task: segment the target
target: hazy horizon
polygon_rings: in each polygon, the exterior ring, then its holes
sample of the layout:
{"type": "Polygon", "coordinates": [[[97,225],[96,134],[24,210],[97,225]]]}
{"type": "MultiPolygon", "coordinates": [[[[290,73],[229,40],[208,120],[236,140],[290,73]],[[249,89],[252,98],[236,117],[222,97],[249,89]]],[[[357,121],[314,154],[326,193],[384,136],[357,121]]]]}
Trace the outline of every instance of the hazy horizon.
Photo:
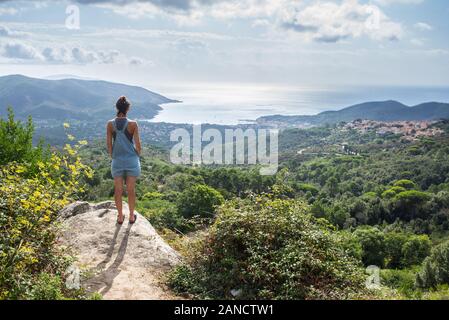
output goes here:
{"type": "MultiPolygon", "coordinates": [[[[220,83],[164,83],[143,85],[139,86],[173,100],[177,100],[181,103],[170,103],[161,105],[162,109],[157,116],[148,121],[158,122],[200,124],[204,123],[233,125],[255,120],[259,117],[271,115],[314,115],[324,111],[339,110],[354,105],[365,102],[395,100],[409,106],[412,106],[427,102],[438,102],[449,103],[449,87],[411,86],[283,86],[278,84],[220,83]]],[[[76,75],[61,74],[42,77],[32,77],[49,80],[72,79],[87,80],[105,80],[100,78],[93,78],[76,75]]],[[[134,83],[119,83],[130,85],[137,85],[134,83]]]]}

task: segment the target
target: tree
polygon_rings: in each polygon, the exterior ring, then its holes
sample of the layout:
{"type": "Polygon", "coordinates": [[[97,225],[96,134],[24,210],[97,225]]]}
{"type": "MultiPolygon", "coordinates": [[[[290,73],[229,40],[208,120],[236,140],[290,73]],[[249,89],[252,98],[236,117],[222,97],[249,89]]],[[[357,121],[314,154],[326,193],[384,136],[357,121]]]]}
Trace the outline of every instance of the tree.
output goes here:
{"type": "Polygon", "coordinates": [[[385,237],[384,233],[377,228],[374,227],[366,226],[357,229],[354,233],[355,237],[360,241],[363,251],[362,258],[363,263],[367,266],[371,265],[375,265],[379,267],[383,267],[384,265],[386,245],[385,242],[385,237]]]}
{"type": "Polygon", "coordinates": [[[415,190],[419,187],[413,181],[405,179],[401,180],[399,180],[394,183],[393,186],[396,187],[400,187],[409,190],[415,190]]]}
{"type": "Polygon", "coordinates": [[[389,232],[385,234],[386,250],[386,254],[387,258],[386,267],[394,269],[403,267],[403,247],[406,242],[408,238],[407,235],[401,232],[389,232]]]}
{"type": "Polygon", "coordinates": [[[338,206],[336,206],[330,213],[330,214],[329,218],[331,223],[338,227],[343,228],[345,224],[345,223],[350,217],[350,215],[347,211],[342,208],[338,206]]]}
{"type": "Polygon", "coordinates": [[[403,266],[411,266],[421,264],[426,257],[430,254],[431,248],[431,241],[427,235],[412,235],[404,244],[402,248],[403,262],[403,266]]]}
{"type": "Polygon", "coordinates": [[[45,159],[49,160],[49,150],[43,148],[43,140],[40,141],[37,147],[33,147],[33,141],[34,125],[30,116],[26,124],[24,124],[20,121],[16,121],[14,117],[14,112],[10,106],[8,109],[8,116],[6,120],[0,117],[0,165],[4,165],[10,162],[29,163],[33,170],[34,171],[36,163],[45,159]]]}
{"type": "Polygon", "coordinates": [[[200,185],[195,185],[183,191],[179,196],[177,206],[180,213],[186,218],[190,218],[197,215],[201,217],[211,217],[214,215],[215,207],[221,205],[224,201],[223,196],[216,190],[206,185],[200,185]]]}
{"type": "Polygon", "coordinates": [[[176,191],[181,191],[186,189],[192,186],[193,185],[200,184],[204,184],[204,179],[200,176],[193,176],[195,175],[184,173],[178,172],[168,177],[165,180],[165,182],[164,189],[168,189],[176,191]]]}
{"type": "Polygon", "coordinates": [[[430,199],[430,195],[428,193],[415,190],[409,190],[397,194],[393,200],[395,208],[394,213],[399,217],[404,220],[411,220],[415,218],[422,217],[426,218],[425,214],[425,210],[421,210],[422,206],[430,199]]]}
{"type": "Polygon", "coordinates": [[[400,187],[404,188],[408,190],[413,190],[417,189],[417,187],[416,183],[410,180],[404,179],[403,180],[399,180],[394,183],[395,188],[396,187],[400,187]]]}
{"type": "Polygon", "coordinates": [[[339,191],[338,186],[338,182],[337,178],[333,176],[334,177],[329,178],[327,181],[325,186],[328,191],[330,195],[335,196],[338,192],[339,191]]]}
{"type": "Polygon", "coordinates": [[[434,288],[440,284],[449,284],[449,240],[433,248],[430,256],[425,259],[423,263],[420,271],[417,276],[416,283],[418,287],[423,288],[434,288]]]}

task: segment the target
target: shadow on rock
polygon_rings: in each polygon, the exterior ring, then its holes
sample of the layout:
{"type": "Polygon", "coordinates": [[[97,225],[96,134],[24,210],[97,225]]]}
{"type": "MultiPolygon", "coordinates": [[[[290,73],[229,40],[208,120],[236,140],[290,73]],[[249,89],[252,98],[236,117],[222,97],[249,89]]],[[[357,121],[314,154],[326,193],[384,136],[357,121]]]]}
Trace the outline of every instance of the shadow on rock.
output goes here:
{"type": "Polygon", "coordinates": [[[111,240],[109,248],[107,252],[106,258],[95,267],[88,272],[96,275],[85,282],[85,285],[90,292],[98,292],[103,295],[107,293],[111,289],[114,279],[119,275],[121,271],[119,268],[124,259],[127,249],[129,237],[132,226],[132,224],[128,224],[116,256],[114,261],[106,269],[106,267],[110,262],[113,256],[115,247],[117,243],[117,238],[123,225],[117,225],[113,237],[111,240]]]}

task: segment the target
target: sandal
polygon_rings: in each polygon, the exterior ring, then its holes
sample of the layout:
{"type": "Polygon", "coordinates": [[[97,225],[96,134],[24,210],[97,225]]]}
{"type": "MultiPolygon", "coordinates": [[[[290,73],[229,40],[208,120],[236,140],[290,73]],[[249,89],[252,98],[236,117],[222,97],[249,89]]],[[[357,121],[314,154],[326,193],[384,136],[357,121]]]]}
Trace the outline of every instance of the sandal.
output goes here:
{"type": "Polygon", "coordinates": [[[117,224],[122,225],[124,221],[124,217],[122,214],[122,220],[120,220],[120,217],[117,217],[117,224]]]}
{"type": "Polygon", "coordinates": [[[132,222],[130,219],[129,223],[131,224],[134,224],[135,223],[137,219],[137,215],[135,213],[134,215],[134,219],[132,222]]]}

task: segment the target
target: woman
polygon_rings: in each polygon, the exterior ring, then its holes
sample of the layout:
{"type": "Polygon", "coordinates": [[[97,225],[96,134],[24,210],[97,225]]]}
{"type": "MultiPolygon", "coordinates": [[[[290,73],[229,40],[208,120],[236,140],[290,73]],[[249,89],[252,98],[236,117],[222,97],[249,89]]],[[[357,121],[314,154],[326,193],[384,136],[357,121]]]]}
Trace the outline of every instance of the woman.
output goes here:
{"type": "Polygon", "coordinates": [[[107,146],[109,154],[112,159],[111,170],[114,181],[115,192],[114,193],[115,202],[118,212],[117,224],[123,224],[124,218],[122,207],[123,183],[125,179],[127,189],[129,210],[129,223],[133,224],[138,217],[134,214],[135,202],[136,199],[135,190],[136,179],[141,173],[140,162],[141,145],[137,122],[128,119],[127,114],[131,105],[125,96],[121,96],[116,103],[117,117],[107,123],[107,146]]]}

